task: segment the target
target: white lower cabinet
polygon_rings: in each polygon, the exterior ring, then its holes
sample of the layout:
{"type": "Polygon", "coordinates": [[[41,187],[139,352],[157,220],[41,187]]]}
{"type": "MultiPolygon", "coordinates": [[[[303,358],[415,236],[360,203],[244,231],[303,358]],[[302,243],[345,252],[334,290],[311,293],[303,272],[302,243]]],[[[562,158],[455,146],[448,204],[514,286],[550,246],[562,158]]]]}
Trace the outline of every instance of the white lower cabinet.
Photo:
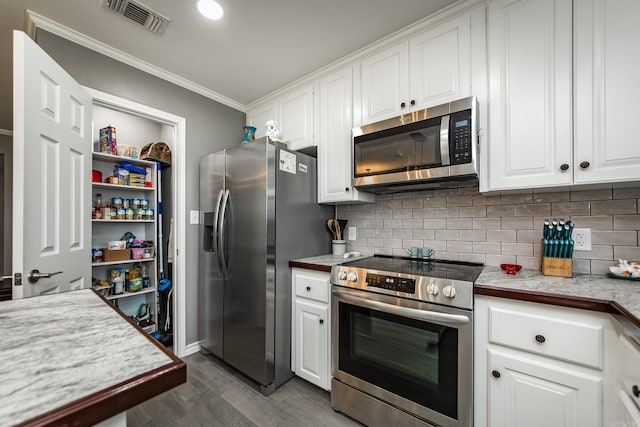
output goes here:
{"type": "Polygon", "coordinates": [[[330,343],[330,292],[329,273],[293,268],[292,273],[292,288],[294,294],[292,312],[292,370],[298,376],[326,390],[330,389],[331,368],[330,363],[331,348],[330,343]]]}
{"type": "Polygon", "coordinates": [[[604,420],[612,420],[615,391],[616,333],[608,314],[505,299],[477,296],[475,301],[474,358],[474,415],[476,427],[543,426],[566,427],[596,427],[604,425],[604,420]]]}
{"type": "Polygon", "coordinates": [[[640,427],[640,344],[626,337],[624,333],[620,335],[618,345],[619,365],[619,372],[617,384],[617,415],[611,425],[623,427],[640,427]]]}
{"type": "Polygon", "coordinates": [[[489,401],[489,414],[488,425],[495,427],[507,427],[512,426],[527,427],[554,426],[597,427],[601,425],[601,378],[597,375],[592,375],[568,369],[543,361],[532,359],[508,352],[489,351],[488,365],[492,371],[488,387],[489,401]]]}

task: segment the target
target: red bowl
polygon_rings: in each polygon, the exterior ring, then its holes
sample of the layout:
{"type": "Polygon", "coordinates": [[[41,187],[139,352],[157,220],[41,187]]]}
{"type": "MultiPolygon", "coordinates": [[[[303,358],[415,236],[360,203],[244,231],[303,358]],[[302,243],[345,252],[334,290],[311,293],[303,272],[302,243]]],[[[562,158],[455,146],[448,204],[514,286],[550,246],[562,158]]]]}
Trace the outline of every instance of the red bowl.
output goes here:
{"type": "Polygon", "coordinates": [[[507,274],[514,275],[522,268],[522,266],[518,264],[501,264],[500,266],[507,274]]]}

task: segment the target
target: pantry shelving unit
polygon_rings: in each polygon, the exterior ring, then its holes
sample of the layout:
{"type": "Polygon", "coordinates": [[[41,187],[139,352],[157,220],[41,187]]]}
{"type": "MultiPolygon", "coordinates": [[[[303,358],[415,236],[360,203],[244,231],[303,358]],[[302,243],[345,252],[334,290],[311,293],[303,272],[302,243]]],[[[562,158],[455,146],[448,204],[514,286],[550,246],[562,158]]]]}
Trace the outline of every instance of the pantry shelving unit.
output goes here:
{"type": "MultiPolygon", "coordinates": [[[[154,211],[153,220],[111,219],[92,219],[92,248],[104,248],[108,241],[119,240],[127,231],[135,235],[137,240],[154,240],[157,249],[157,175],[157,163],[138,159],[94,152],[92,162],[92,168],[102,173],[103,179],[112,175],[116,163],[126,162],[144,169],[151,168],[151,187],[140,187],[118,184],[110,184],[102,182],[92,182],[92,197],[96,197],[96,193],[101,193],[103,205],[113,198],[130,199],[147,199],[148,207],[154,211]]],[[[141,325],[149,333],[157,331],[158,318],[157,257],[105,262],[92,262],[92,274],[94,278],[109,281],[111,270],[117,268],[128,270],[138,263],[146,267],[149,278],[149,287],[136,292],[125,292],[118,295],[107,295],[106,298],[110,300],[128,316],[137,316],[142,312],[141,308],[146,304],[151,310],[151,324],[141,325]]]]}

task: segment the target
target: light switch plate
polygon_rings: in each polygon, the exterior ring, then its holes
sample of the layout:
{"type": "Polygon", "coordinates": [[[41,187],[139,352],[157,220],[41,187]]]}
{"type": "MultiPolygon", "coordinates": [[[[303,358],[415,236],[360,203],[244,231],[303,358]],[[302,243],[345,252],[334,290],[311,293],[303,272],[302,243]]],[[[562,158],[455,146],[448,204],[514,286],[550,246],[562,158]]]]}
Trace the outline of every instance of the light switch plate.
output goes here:
{"type": "Polygon", "coordinates": [[[199,211],[197,210],[191,210],[190,213],[190,224],[199,224],[199,211]]]}
{"type": "Polygon", "coordinates": [[[348,233],[347,240],[354,241],[356,240],[356,227],[348,227],[348,233]]]}

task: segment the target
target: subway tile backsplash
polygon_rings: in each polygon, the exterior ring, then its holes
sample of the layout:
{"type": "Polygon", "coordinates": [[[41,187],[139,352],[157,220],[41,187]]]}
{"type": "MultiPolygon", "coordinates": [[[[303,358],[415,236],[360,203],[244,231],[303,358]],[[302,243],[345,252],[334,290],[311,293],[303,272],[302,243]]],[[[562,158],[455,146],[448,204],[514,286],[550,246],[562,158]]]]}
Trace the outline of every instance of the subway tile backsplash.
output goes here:
{"type": "Polygon", "coordinates": [[[571,218],[578,228],[592,228],[592,251],[574,252],[573,268],[575,273],[604,274],[618,258],[640,262],[640,186],[631,188],[576,191],[564,191],[485,196],[479,193],[477,187],[413,192],[376,196],[376,202],[367,204],[338,205],[338,218],[350,220],[347,226],[357,227],[357,241],[347,241],[347,251],[359,251],[364,254],[406,255],[409,246],[430,247],[436,250],[435,258],[485,263],[485,265],[498,265],[502,263],[518,263],[527,268],[539,269],[543,220],[550,218],[571,218]]]}

